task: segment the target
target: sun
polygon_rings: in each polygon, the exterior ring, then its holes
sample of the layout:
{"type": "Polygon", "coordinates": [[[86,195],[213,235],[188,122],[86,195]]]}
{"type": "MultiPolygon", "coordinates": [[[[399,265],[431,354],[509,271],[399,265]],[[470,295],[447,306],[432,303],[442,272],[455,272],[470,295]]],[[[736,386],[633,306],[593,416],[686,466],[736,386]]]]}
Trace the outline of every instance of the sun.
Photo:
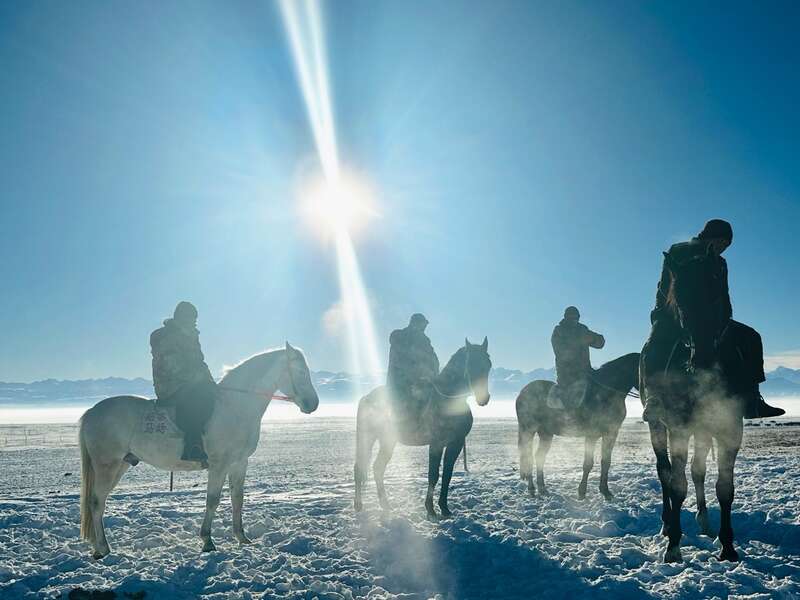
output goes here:
{"type": "Polygon", "coordinates": [[[313,225],[328,234],[343,233],[353,233],[362,227],[372,218],[378,215],[375,206],[374,194],[366,181],[349,173],[341,173],[333,180],[320,175],[312,180],[301,193],[304,213],[313,225]]]}

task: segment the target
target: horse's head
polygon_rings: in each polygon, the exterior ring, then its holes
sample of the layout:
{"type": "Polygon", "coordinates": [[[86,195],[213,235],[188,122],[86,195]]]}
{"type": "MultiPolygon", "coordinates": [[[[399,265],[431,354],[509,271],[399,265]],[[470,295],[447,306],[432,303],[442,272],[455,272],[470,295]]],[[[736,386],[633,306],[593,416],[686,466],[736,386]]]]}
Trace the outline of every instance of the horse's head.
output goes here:
{"type": "Polygon", "coordinates": [[[465,342],[464,352],[465,356],[465,378],[479,406],[484,406],[490,401],[490,395],[488,387],[488,379],[490,370],[492,365],[488,350],[488,339],[485,337],[482,344],[471,344],[467,338],[465,342]]]}
{"type": "Polygon", "coordinates": [[[711,367],[714,361],[715,347],[719,333],[719,323],[715,313],[716,308],[709,283],[714,276],[713,271],[717,257],[712,254],[709,246],[709,252],[692,257],[685,261],[678,261],[665,254],[665,262],[671,274],[671,283],[667,303],[675,315],[688,338],[692,349],[690,363],[692,369],[703,369],[711,367]]]}
{"type": "Polygon", "coordinates": [[[286,366],[278,382],[278,388],[289,396],[293,402],[298,406],[303,413],[308,414],[312,413],[317,409],[319,402],[319,397],[313,385],[310,372],[304,354],[299,350],[291,346],[287,341],[285,347],[286,366]]]}

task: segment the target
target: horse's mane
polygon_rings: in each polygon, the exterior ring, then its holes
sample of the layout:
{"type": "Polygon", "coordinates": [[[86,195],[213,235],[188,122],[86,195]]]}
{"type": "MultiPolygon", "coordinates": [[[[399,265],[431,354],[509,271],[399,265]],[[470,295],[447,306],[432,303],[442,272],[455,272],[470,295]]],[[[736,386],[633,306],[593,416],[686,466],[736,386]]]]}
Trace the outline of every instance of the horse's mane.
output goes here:
{"type": "MultiPolygon", "coordinates": [[[[254,354],[246,358],[231,366],[226,365],[223,369],[222,382],[229,376],[243,375],[253,368],[260,367],[262,362],[277,352],[285,351],[285,347],[274,347],[254,354]]],[[[302,350],[295,347],[291,347],[294,349],[303,354],[302,350]]]]}
{"type": "Polygon", "coordinates": [[[462,345],[450,358],[445,366],[435,378],[436,383],[443,388],[449,388],[453,383],[457,383],[463,375],[466,349],[462,345]]]}
{"type": "Polygon", "coordinates": [[[604,364],[595,371],[595,375],[598,379],[602,379],[605,384],[615,387],[618,384],[623,387],[627,384],[628,379],[631,377],[631,373],[628,369],[634,370],[638,369],[640,354],[635,352],[621,356],[604,364]]]}

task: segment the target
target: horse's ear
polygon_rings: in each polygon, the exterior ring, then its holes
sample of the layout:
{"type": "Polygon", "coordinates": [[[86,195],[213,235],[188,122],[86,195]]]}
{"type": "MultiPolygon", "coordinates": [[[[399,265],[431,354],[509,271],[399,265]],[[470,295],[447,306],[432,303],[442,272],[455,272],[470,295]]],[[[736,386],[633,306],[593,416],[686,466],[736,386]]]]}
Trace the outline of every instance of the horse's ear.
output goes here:
{"type": "Polygon", "coordinates": [[[482,344],[482,349],[485,353],[488,349],[488,338],[486,335],[485,337],[482,344]]]}
{"type": "Polygon", "coordinates": [[[467,348],[471,345],[468,339],[469,338],[465,338],[465,347],[467,347],[467,348]]]}
{"type": "Polygon", "coordinates": [[[285,343],[285,349],[287,352],[293,349],[291,345],[287,340],[285,343]]]}

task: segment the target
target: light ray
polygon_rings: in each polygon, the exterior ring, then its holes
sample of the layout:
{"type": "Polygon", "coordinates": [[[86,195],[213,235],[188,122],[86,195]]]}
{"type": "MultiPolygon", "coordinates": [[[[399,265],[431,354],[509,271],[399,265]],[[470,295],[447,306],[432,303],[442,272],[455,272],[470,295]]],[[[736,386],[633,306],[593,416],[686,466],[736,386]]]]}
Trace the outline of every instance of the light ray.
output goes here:
{"type": "Polygon", "coordinates": [[[337,257],[338,276],[342,307],[347,331],[351,371],[360,374],[372,374],[382,372],[383,368],[377,348],[374,326],[369,302],[349,228],[356,217],[375,213],[358,196],[359,186],[350,184],[342,174],[337,147],[325,52],[325,44],[320,5],[317,0],[280,0],[280,6],[291,48],[298,78],[324,179],[322,193],[318,193],[312,200],[314,211],[324,218],[333,235],[337,257]]]}

